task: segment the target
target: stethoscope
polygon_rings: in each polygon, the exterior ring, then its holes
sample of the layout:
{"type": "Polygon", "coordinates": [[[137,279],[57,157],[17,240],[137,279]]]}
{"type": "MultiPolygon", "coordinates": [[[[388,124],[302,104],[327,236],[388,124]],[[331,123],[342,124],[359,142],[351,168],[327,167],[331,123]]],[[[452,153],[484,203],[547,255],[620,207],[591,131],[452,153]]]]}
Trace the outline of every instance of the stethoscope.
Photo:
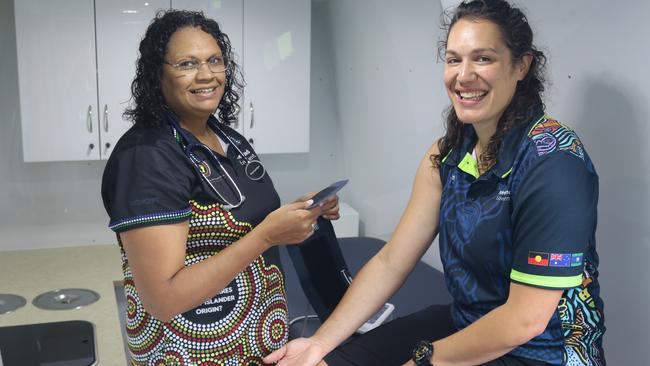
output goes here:
{"type": "MultiPolygon", "coordinates": [[[[224,209],[229,210],[241,206],[246,198],[243,194],[234,180],[223,166],[218,158],[212,150],[204,144],[186,134],[180,126],[175,116],[168,113],[167,117],[176,139],[178,140],[178,135],[182,139],[181,146],[185,154],[206,182],[220,199],[225,203],[224,209]],[[225,179],[227,184],[235,191],[238,197],[237,202],[233,203],[224,197],[215,186],[212,181],[221,179],[225,179]],[[205,159],[202,158],[195,153],[200,150],[205,159]],[[218,166],[219,172],[214,171],[211,167],[218,166]],[[215,172],[219,176],[212,177],[215,172]]],[[[247,177],[253,181],[259,181],[264,177],[266,172],[264,166],[248,144],[239,139],[236,141],[232,138],[219,127],[215,117],[211,115],[208,120],[209,125],[221,139],[225,141],[236,150],[239,156],[237,159],[240,164],[244,166],[244,170],[247,177]],[[244,151],[240,149],[240,144],[244,144],[244,151]]]]}

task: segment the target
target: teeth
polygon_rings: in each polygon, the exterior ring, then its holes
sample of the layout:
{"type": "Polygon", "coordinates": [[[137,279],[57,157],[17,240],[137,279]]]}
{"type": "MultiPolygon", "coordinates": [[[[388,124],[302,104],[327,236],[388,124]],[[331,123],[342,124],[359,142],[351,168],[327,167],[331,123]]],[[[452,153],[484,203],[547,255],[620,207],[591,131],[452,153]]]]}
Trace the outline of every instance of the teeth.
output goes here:
{"type": "Polygon", "coordinates": [[[206,93],[210,93],[215,90],[214,86],[213,88],[209,88],[193,90],[192,93],[198,94],[201,93],[205,94],[206,93]]]}
{"type": "Polygon", "coordinates": [[[478,99],[483,96],[487,94],[487,92],[483,91],[474,91],[472,92],[460,92],[459,95],[464,99],[478,99]]]}

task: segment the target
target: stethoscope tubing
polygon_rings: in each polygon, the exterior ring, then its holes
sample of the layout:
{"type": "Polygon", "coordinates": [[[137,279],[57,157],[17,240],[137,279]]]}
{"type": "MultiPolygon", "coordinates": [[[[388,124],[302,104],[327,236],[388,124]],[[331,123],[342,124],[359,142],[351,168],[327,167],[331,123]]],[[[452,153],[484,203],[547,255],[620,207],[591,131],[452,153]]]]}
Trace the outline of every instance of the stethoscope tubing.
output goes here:
{"type": "MultiPolygon", "coordinates": [[[[176,119],[172,116],[168,114],[168,121],[175,132],[179,134],[182,140],[184,140],[185,146],[181,145],[185,154],[204,180],[219,197],[225,203],[224,208],[229,210],[241,206],[246,198],[241,192],[238,186],[212,150],[204,144],[200,143],[193,143],[191,139],[182,130],[176,119]],[[239,197],[239,203],[231,203],[224,197],[201,170],[199,164],[203,161],[192,153],[193,146],[199,146],[202,150],[206,151],[213,162],[215,162],[219,169],[219,173],[225,177],[229,183],[236,191],[239,197]]],[[[246,156],[235,142],[212,121],[207,120],[211,127],[220,137],[227,139],[230,145],[234,147],[239,155],[246,161],[244,170],[248,178],[254,181],[260,180],[264,177],[266,172],[264,167],[260,160],[254,158],[252,151],[249,157],[246,156]],[[253,174],[262,169],[259,176],[253,174]],[[249,167],[255,167],[251,172],[249,167]]]]}
{"type": "Polygon", "coordinates": [[[242,158],[246,160],[245,171],[248,178],[254,181],[260,180],[264,177],[266,172],[264,167],[260,160],[255,158],[252,153],[247,156],[244,153],[228,134],[222,131],[218,126],[214,126],[215,129],[220,136],[221,137],[226,139],[230,145],[234,147],[242,158]],[[258,176],[253,174],[259,170],[257,169],[262,169],[258,176]],[[249,170],[255,168],[251,171],[249,170]]]}

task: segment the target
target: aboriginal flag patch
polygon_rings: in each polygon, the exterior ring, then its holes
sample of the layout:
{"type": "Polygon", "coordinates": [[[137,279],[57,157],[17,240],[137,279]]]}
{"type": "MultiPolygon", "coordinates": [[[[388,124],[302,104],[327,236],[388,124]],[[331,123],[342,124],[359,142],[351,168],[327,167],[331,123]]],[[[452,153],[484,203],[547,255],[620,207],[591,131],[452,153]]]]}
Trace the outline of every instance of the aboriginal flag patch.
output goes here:
{"type": "Polygon", "coordinates": [[[537,252],[530,251],[528,254],[528,264],[532,265],[543,266],[548,266],[549,264],[549,253],[537,252]]]}

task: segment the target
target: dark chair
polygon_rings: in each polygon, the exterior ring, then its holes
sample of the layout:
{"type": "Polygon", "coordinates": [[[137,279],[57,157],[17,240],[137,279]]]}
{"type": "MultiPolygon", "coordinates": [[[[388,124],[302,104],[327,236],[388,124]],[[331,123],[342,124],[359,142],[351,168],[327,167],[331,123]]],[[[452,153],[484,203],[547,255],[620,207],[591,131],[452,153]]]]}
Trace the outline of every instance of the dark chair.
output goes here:
{"type": "MultiPolygon", "coordinates": [[[[352,281],[352,277],[346,263],[333,227],[330,221],[320,218],[317,223],[318,228],[311,237],[301,244],[287,247],[288,253],[296,272],[305,295],[316,314],[312,315],[306,313],[302,316],[292,319],[290,323],[290,337],[304,336],[307,330],[311,333],[323,322],[327,319],[340,301],[352,281]]],[[[357,333],[363,333],[389,320],[394,308],[393,304],[386,303],[382,309],[359,329],[357,333]]]]}
{"type": "Polygon", "coordinates": [[[302,289],[320,321],[324,322],[339,302],[347,289],[351,280],[351,276],[338,243],[332,224],[327,220],[319,218],[317,223],[318,228],[311,237],[301,244],[288,246],[287,250],[299,279],[302,289]]]}
{"type": "MultiPolygon", "coordinates": [[[[351,280],[351,273],[356,273],[386,243],[382,240],[368,237],[337,238],[331,223],[321,218],[318,222],[318,230],[302,244],[285,246],[289,258],[283,258],[285,268],[287,291],[289,302],[289,312],[292,319],[290,323],[290,338],[311,335],[334,309],[344,294],[351,280]]],[[[446,289],[442,273],[424,263],[419,263],[405,283],[389,301],[396,306],[388,320],[395,316],[404,316],[435,303],[442,304],[450,302],[450,297],[446,289]]]]}

